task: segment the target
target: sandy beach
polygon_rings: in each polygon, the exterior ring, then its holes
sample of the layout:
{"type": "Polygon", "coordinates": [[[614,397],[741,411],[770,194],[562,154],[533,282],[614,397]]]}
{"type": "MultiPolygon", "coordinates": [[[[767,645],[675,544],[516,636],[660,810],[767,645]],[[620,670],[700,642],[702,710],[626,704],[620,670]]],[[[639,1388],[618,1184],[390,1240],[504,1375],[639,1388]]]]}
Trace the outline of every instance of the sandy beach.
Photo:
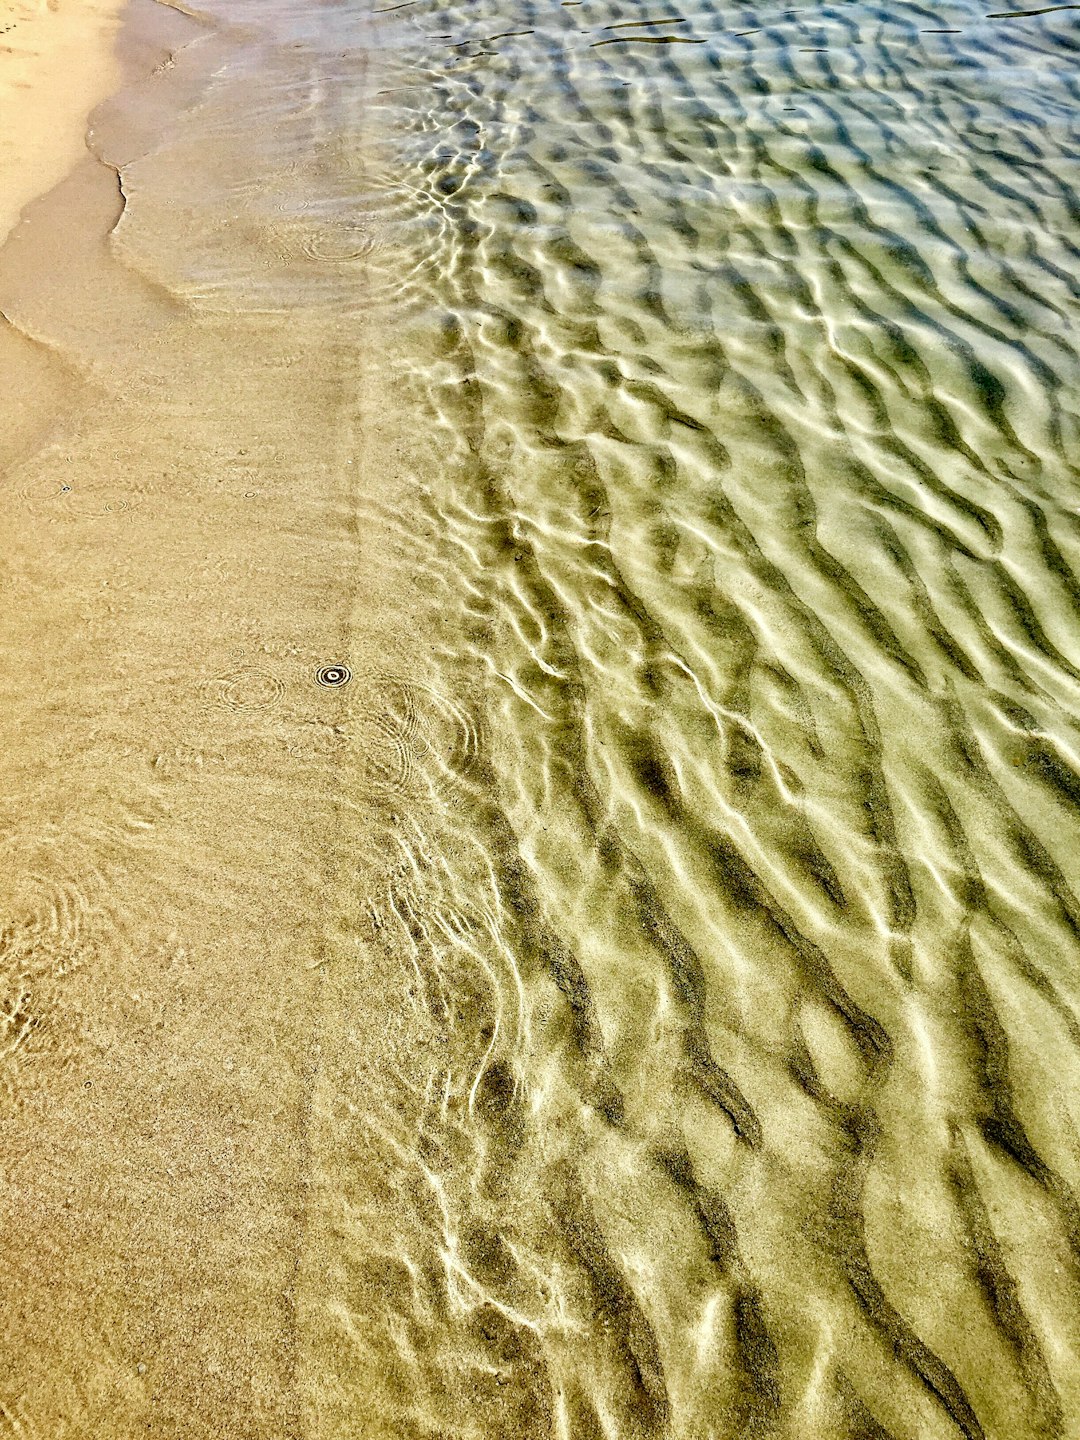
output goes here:
{"type": "Polygon", "coordinates": [[[207,0],[195,10],[146,0],[0,0],[0,1246],[0,1431],[47,1440],[1058,1440],[1080,1435],[1080,317],[1075,276],[1080,188],[1070,14],[865,1],[798,11],[764,0],[702,0],[677,14],[620,0],[420,0],[361,8],[331,0],[207,0]]]}
{"type": "MultiPolygon", "coordinates": [[[[395,616],[413,597],[385,592],[376,534],[357,540],[355,474],[378,440],[361,434],[353,340],[338,342],[325,315],[195,314],[167,281],[175,231],[160,225],[164,278],[123,248],[129,172],[204,97],[209,74],[239,48],[236,40],[147,0],[134,0],[118,36],[119,6],[18,12],[20,55],[0,55],[0,87],[17,124],[3,131],[4,201],[17,225],[0,257],[4,490],[11,511],[2,553],[6,592],[0,650],[0,747],[3,751],[3,1114],[3,1413],[14,1434],[276,1437],[306,1433],[307,1390],[297,1336],[319,1235],[310,1225],[314,1132],[324,1123],[320,1074],[348,1067],[344,1093],[358,1084],[353,1052],[390,1075],[411,1069],[385,1057],[401,1045],[397,972],[371,943],[364,968],[379,1002],[356,1001],[357,877],[382,860],[363,839],[345,840],[357,802],[345,762],[364,735],[373,674],[394,666],[395,616]],[[320,667],[347,662],[359,678],[341,693],[316,681],[320,667]],[[121,78],[124,94],[95,112],[88,149],[89,110],[121,78]],[[376,547],[359,580],[342,558],[362,553],[376,547]]],[[[207,194],[206,176],[187,173],[162,191],[170,204],[207,194]]],[[[381,466],[391,496],[397,460],[381,466]]]]}
{"type": "Polygon", "coordinates": [[[91,110],[120,84],[121,68],[115,47],[124,0],[4,0],[0,7],[0,236],[6,235],[17,222],[23,206],[56,185],[84,154],[87,123],[91,110]]]}

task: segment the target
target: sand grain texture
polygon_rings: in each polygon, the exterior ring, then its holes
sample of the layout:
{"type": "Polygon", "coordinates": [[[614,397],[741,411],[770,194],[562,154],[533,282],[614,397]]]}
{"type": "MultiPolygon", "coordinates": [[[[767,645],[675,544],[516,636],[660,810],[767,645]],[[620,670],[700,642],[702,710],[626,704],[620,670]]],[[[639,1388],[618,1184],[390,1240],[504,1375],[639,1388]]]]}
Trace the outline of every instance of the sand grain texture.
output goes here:
{"type": "MultiPolygon", "coordinates": [[[[325,315],[205,315],[125,252],[129,174],[155,146],[182,145],[186,110],[206,104],[209,76],[243,50],[237,38],[136,0],[123,35],[124,92],[94,115],[89,155],[30,209],[0,257],[0,301],[6,325],[4,601],[0,701],[4,777],[2,1151],[4,1413],[17,1433],[55,1437],[156,1435],[274,1437],[301,1433],[297,1286],[309,1207],[310,1138],[328,967],[356,960],[353,915],[374,847],[351,843],[350,698],[316,684],[317,668],[346,656],[359,668],[391,665],[395,608],[376,557],[357,579],[356,474],[366,455],[352,339],[341,344],[325,315]],[[390,622],[375,635],[352,627],[353,610],[390,622]]],[[[375,992],[376,1035],[362,1015],[329,1027],[333,1044],[361,1045],[370,1060],[394,1045],[395,971],[381,981],[378,957],[364,970],[375,992]]],[[[207,193],[200,173],[187,178],[192,196],[207,193]]],[[[392,493],[393,461],[381,470],[392,493]]]]}
{"type": "Polygon", "coordinates": [[[27,1434],[513,1440],[1068,1440],[1080,1430],[1080,611],[1077,81],[1071,13],[989,15],[969,1],[783,9],[753,0],[645,12],[620,0],[430,0],[369,10],[307,0],[220,0],[197,22],[134,0],[125,34],[146,63],[92,119],[89,156],[29,211],[0,254],[0,299],[16,382],[2,400],[5,607],[0,649],[5,1014],[3,1404],[27,1434]]]}
{"type": "Polygon", "coordinates": [[[0,238],[16,224],[23,206],[59,182],[84,151],[85,121],[96,104],[117,87],[122,71],[114,48],[125,0],[2,0],[0,7],[0,238]]]}

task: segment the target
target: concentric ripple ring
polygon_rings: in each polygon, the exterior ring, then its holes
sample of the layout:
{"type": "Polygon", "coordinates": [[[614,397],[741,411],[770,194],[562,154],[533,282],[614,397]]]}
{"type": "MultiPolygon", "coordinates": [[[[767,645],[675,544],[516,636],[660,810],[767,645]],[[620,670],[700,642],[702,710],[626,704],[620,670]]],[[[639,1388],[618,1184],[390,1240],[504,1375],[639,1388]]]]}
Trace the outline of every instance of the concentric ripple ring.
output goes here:
{"type": "Polygon", "coordinates": [[[347,684],[352,677],[350,668],[341,664],[324,665],[318,669],[315,677],[318,684],[325,687],[339,687],[347,684]]]}

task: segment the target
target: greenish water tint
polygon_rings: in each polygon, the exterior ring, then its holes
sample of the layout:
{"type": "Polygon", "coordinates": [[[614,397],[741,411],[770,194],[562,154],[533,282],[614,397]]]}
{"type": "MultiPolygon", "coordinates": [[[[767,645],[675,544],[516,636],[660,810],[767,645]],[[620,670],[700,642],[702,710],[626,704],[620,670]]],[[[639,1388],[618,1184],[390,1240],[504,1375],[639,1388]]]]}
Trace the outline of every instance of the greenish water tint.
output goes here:
{"type": "Polygon", "coordinates": [[[703,6],[676,16],[591,3],[412,7],[388,123],[403,184],[398,234],[425,277],[407,296],[440,344],[418,367],[447,455],[429,486],[430,564],[463,628],[440,685],[475,697],[480,753],[449,816],[418,816],[410,856],[480,847],[484,860],[412,869],[400,903],[419,965],[442,977],[447,1073],[427,1122],[441,1145],[428,1176],[441,1215],[423,1313],[398,1361],[426,1377],[394,1421],[410,1433],[845,1437],[1066,1435],[1077,1424],[1077,1084],[1080,815],[1077,352],[1078,130],[1075,23],[1066,15],[1017,26],[965,5],[703,6]]]}
{"type": "MultiPolygon", "coordinates": [[[[392,566],[427,599],[406,675],[367,673],[340,647],[365,737],[342,781],[379,849],[361,940],[399,963],[424,1043],[397,1106],[311,1135],[314,1204],[300,1269],[299,1368],[313,1435],[844,1440],[1072,1436],[1080,1425],[1080,425],[1080,121],[1075,18],[1060,9],[988,17],[975,3],[712,4],[650,14],[619,0],[432,0],[381,8],[275,3],[220,6],[250,37],[190,122],[192,153],[224,154],[221,184],[186,196],[189,247],[166,252],[154,194],[174,194],[188,151],[128,167],[125,251],[198,310],[323,315],[339,353],[350,348],[370,430],[394,417],[411,443],[409,504],[383,505],[375,467],[357,476],[357,495],[393,539],[392,566]]],[[[342,1067],[337,1099],[363,1117],[366,1091],[342,1067]]]]}

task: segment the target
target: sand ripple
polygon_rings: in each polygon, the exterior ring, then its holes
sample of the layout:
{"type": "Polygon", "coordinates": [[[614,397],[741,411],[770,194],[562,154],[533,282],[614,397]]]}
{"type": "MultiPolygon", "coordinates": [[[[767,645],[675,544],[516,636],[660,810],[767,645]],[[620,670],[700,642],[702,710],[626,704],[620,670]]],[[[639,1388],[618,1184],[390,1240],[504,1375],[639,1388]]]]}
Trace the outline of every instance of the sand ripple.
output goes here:
{"type": "MultiPolygon", "coordinates": [[[[284,1148],[302,1176],[264,1250],[288,1257],[287,1425],[321,1436],[928,1440],[1074,1436],[1080,1428],[1080,443],[1078,87],[1069,7],[987,15],[971,1],[780,8],[755,0],[642,10],[619,0],[424,0],[377,8],[238,0],[225,8],[244,45],[171,139],[118,167],[125,207],[108,243],[113,260],[183,302],[188,351],[162,344],[161,410],[185,436],[202,412],[172,404],[171,365],[197,372],[218,433],[153,495],[200,484],[182,536],[205,633],[227,628],[283,670],[203,658],[201,732],[163,768],[221,773],[227,824],[204,826],[224,894],[242,850],[253,909],[251,974],[274,939],[324,987],[294,1004],[267,981],[266,1038],[312,1034],[281,1059],[302,1092],[284,1148]],[[266,574],[241,546],[212,564],[215,517],[232,501],[281,574],[266,574]],[[222,712],[273,717],[273,743],[244,746],[222,712]],[[393,633],[378,604],[402,591],[419,619],[393,633]],[[265,851],[288,855],[271,901],[258,888],[265,851]],[[356,666],[342,686],[316,688],[318,665],[356,666]]],[[[40,919],[5,949],[9,1051],[31,1022],[19,978],[40,919]]],[[[77,512],[77,495],[49,488],[26,502],[77,512]]],[[[229,1275],[266,1262],[236,1241],[229,1275]]],[[[263,1130],[275,1135],[281,1110],[268,1085],[263,1130]]]]}
{"type": "MultiPolygon", "coordinates": [[[[412,814],[386,904],[446,1047],[415,1122],[385,1157],[400,1212],[381,1253],[400,1287],[354,1269],[365,1334],[347,1342],[400,1434],[1003,1436],[1068,1434],[1080,1410],[1071,1348],[1078,1329],[1077,857],[1080,853],[1080,531],[1077,526],[1076,94],[1064,25],[919,8],[711,6],[648,18],[614,0],[582,8],[525,3],[411,6],[401,19],[398,87],[387,92],[417,257],[406,262],[433,348],[414,368],[445,457],[426,487],[431,536],[416,559],[438,577],[461,642],[439,686],[485,697],[479,751],[453,809],[412,814]]],[[[385,784],[406,791],[411,713],[404,701],[371,736],[385,784]]]]}

